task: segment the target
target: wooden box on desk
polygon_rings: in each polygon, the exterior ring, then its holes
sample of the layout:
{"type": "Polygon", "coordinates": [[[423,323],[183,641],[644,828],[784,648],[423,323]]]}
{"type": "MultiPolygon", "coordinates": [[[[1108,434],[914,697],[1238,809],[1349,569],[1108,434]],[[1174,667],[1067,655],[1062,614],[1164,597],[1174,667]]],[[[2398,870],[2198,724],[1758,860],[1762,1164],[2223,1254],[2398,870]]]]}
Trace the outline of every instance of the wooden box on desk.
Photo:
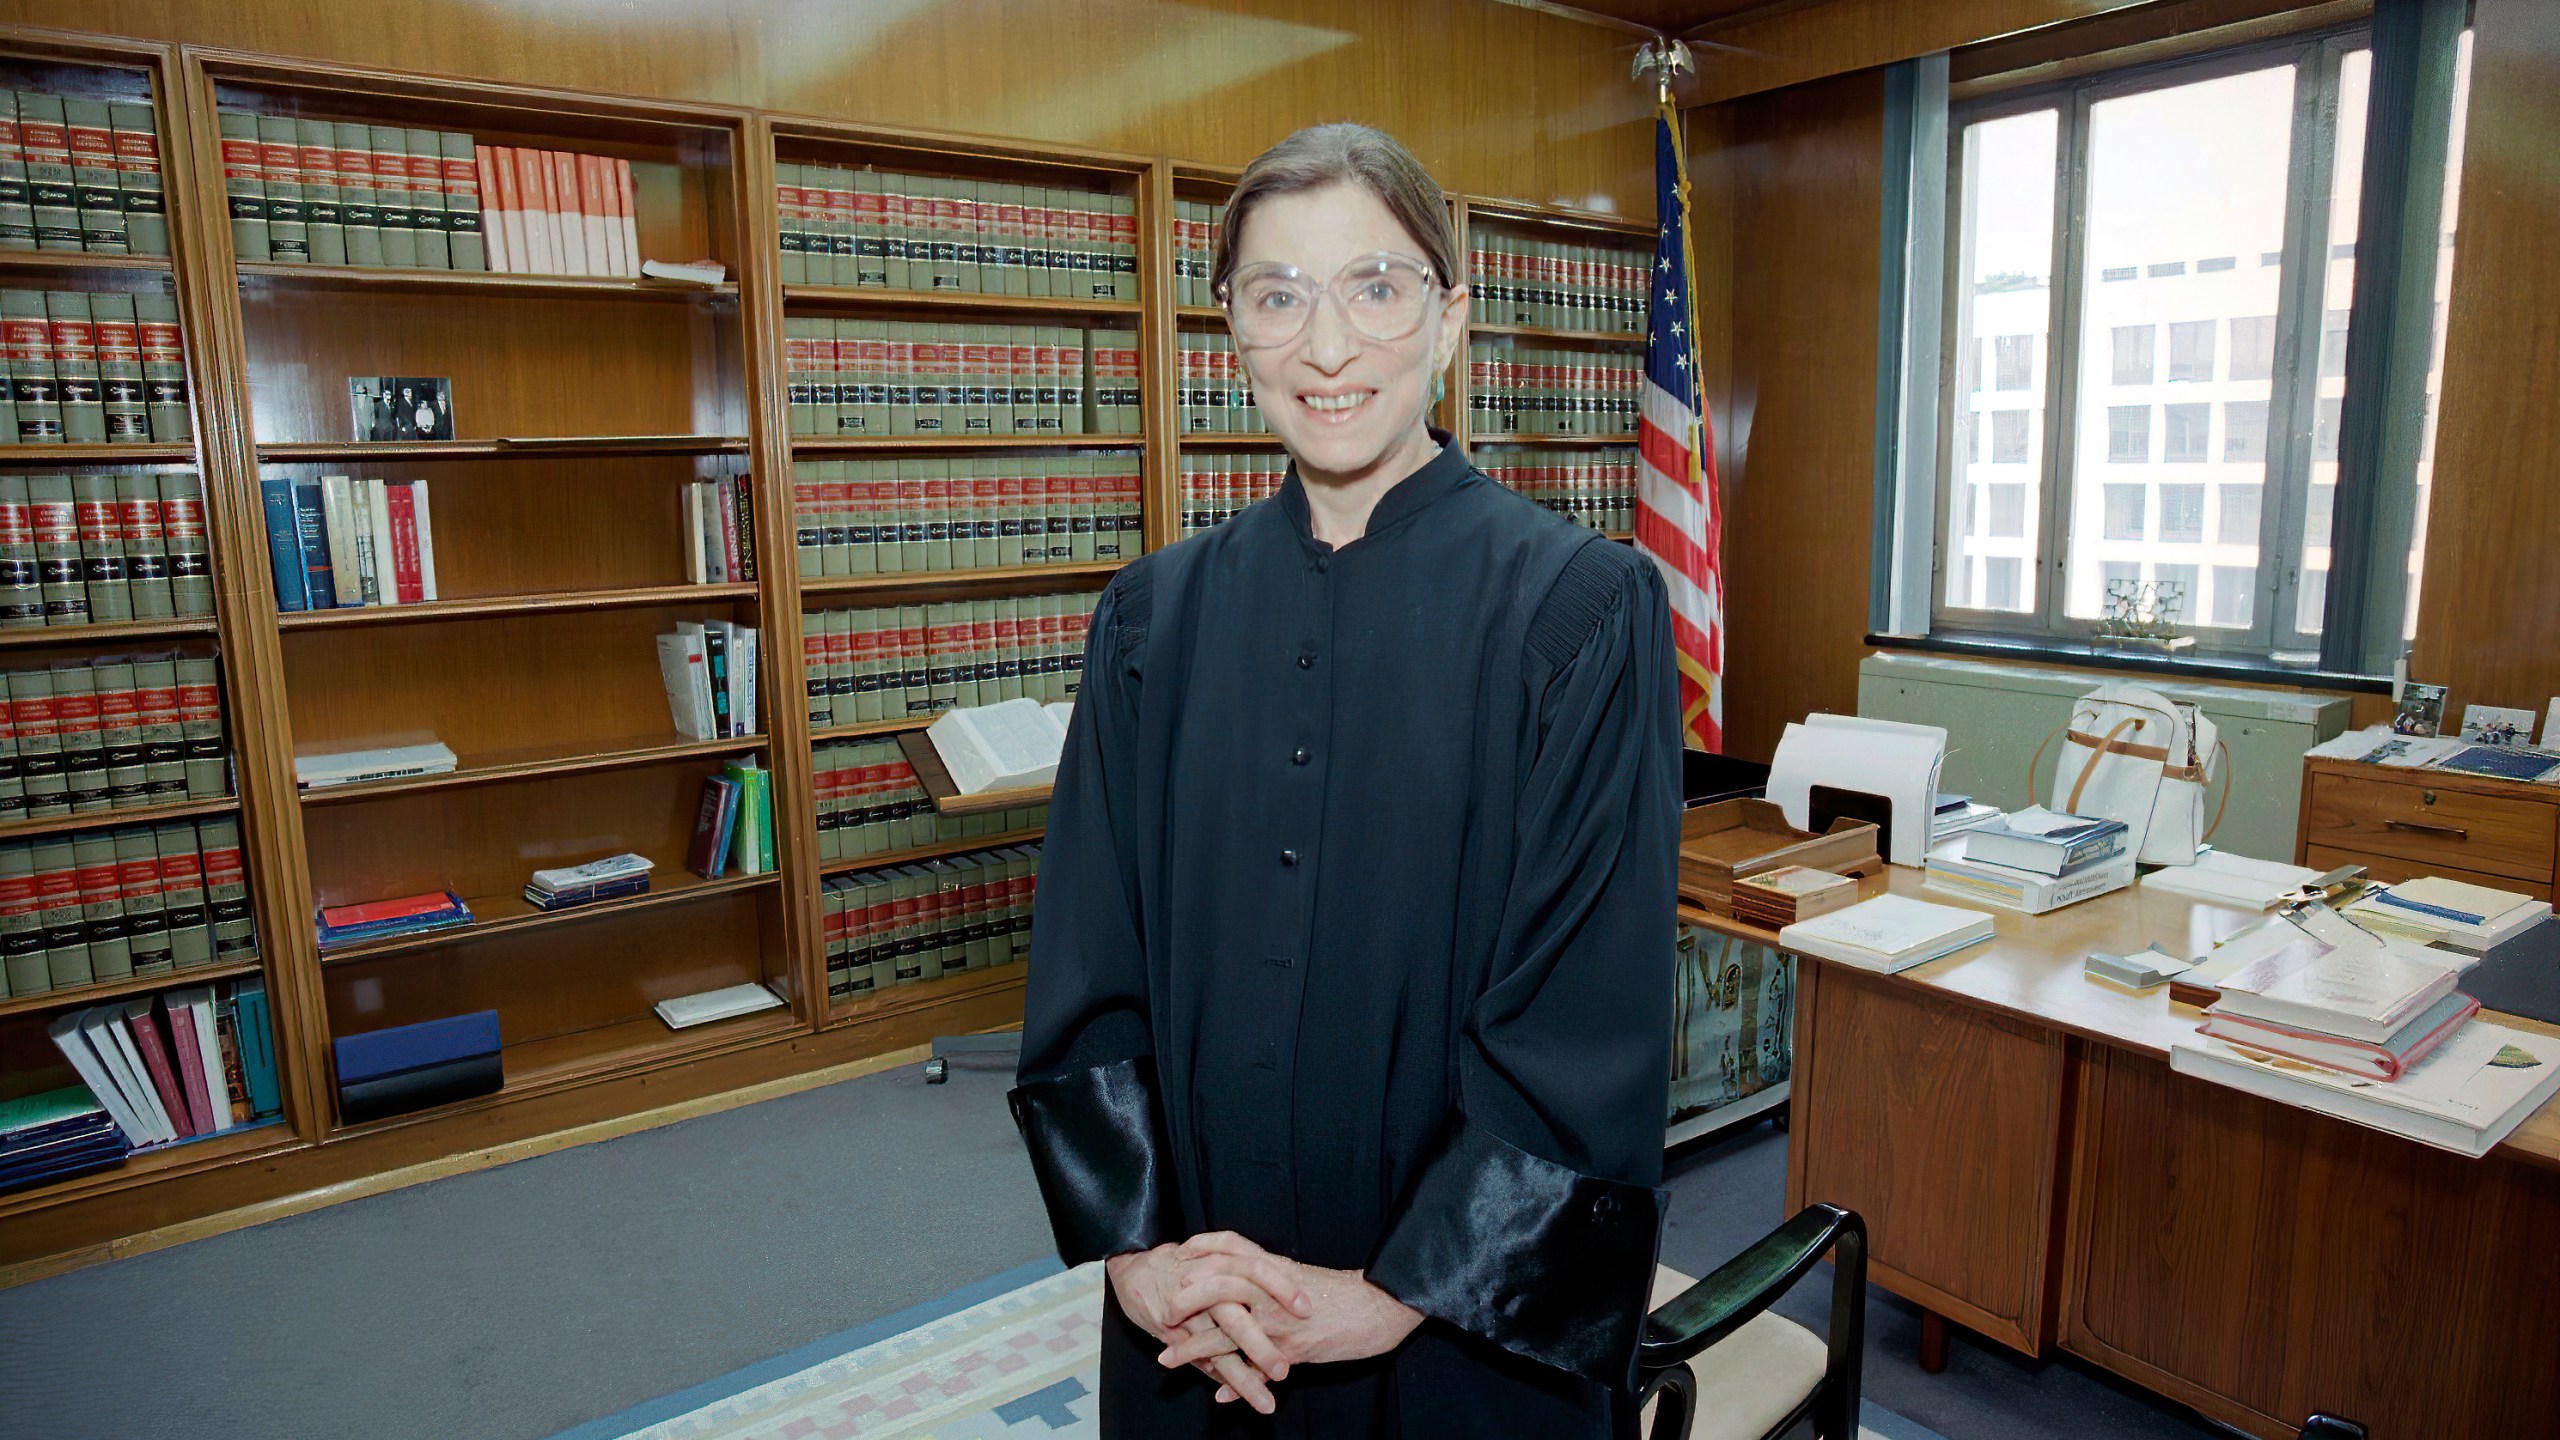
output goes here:
{"type": "Polygon", "coordinates": [[[1734,880],[1789,865],[1864,876],[1881,873],[1876,825],[1843,817],[1821,834],[1791,827],[1778,804],[1746,798],[1720,801],[1687,809],[1683,814],[1678,886],[1681,896],[1720,915],[1730,915],[1734,880]]]}

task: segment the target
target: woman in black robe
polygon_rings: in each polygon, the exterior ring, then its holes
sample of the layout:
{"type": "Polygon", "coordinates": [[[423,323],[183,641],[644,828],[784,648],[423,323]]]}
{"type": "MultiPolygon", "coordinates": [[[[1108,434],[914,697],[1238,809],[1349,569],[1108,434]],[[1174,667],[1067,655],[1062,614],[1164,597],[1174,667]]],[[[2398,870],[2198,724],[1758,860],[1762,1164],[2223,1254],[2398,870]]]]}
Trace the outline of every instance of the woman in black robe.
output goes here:
{"type": "Polygon", "coordinates": [[[1467,315],[1441,192],[1394,140],[1361,126],[1303,130],[1253,163],[1232,198],[1214,273],[1260,406],[1294,461],[1278,496],[1120,570],[1099,599],[1051,812],[1033,931],[1020,1085],[1011,1097],[1065,1259],[1108,1259],[1100,1409],[1105,1436],[1598,1437],[1614,1433],[1652,1278],[1666,1099],[1680,743],[1665,590],[1648,560],[1486,479],[1425,417],[1467,315]]]}

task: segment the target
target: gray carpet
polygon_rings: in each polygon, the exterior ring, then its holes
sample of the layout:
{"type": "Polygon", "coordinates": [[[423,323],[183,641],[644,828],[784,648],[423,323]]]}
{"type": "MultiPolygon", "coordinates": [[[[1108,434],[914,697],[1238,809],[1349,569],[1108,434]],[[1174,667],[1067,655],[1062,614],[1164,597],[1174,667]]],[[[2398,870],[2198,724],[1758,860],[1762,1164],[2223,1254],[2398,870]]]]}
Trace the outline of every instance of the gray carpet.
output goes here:
{"type": "MultiPolygon", "coordinates": [[[[12,1440],[116,1440],[179,1434],[198,1440],[509,1440],[538,1437],[740,1368],[1048,1253],[1046,1229],[1003,1104],[1004,1073],[961,1060],[947,1088],[927,1089],[912,1067],[349,1204],[0,1292],[0,1434],[12,1440]]],[[[1978,1343],[1958,1342],[1946,1376],[1922,1376],[1911,1362],[1917,1318],[1880,1292],[1870,1311],[1869,1396],[1953,1440],[2070,1434],[2088,1440],[2181,1440],[2216,1433],[2065,1363],[2027,1364],[1978,1343]]],[[[1784,1137],[1762,1124],[1677,1163],[1665,1262],[1702,1274],[1780,1219],[1784,1137]]],[[[1816,1279],[1788,1301],[1787,1312],[1817,1323],[1828,1283],[1816,1279]]]]}

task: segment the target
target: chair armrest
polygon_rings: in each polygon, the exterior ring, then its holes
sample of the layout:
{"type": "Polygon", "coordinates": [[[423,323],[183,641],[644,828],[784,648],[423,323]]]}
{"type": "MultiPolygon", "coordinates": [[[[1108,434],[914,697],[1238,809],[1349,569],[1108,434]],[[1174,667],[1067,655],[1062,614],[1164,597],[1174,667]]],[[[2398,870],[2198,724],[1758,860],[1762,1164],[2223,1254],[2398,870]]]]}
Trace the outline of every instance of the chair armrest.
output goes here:
{"type": "Polygon", "coordinates": [[[1721,1341],[1769,1307],[1831,1249],[1847,1238],[1863,1280],[1864,1229],[1860,1218],[1848,1210],[1825,1204],[1812,1204],[1731,1261],[1649,1314],[1639,1344],[1639,1369],[1647,1374],[1684,1362],[1721,1341]]]}

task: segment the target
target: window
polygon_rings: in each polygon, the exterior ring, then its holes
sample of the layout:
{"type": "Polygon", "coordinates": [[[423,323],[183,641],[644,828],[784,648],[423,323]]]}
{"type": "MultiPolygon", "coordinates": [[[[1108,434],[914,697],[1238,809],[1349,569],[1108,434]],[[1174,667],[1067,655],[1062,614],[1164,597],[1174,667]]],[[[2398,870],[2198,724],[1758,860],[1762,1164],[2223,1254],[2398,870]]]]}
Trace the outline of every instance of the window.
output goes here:
{"type": "Polygon", "coordinates": [[[2108,408],[2108,461],[2116,463],[2147,463],[2149,459],[2149,426],[2151,410],[2149,406],[2117,406],[2108,408]]]}
{"type": "Polygon", "coordinates": [[[2261,518],[2261,486],[2254,484],[2226,484],[2218,487],[2218,516],[2216,524],[2216,543],[2225,546],[2253,547],[2257,543],[2261,518]]]}
{"type": "Polygon", "coordinates": [[[2211,600],[2207,623],[2217,626],[2235,628],[2247,627],[2251,622],[2253,591],[2257,577],[2254,567],[2214,566],[2211,570],[2211,600]]]}
{"type": "Polygon", "coordinates": [[[2026,532],[2026,486],[2022,484],[1993,484],[1986,487],[1988,494],[1986,535],[1991,538],[2024,539],[2026,532]]]}
{"type": "Polygon", "coordinates": [[[2224,435],[2223,460],[2228,463],[2262,464],[2265,458],[2267,402],[2262,400],[2225,402],[2224,408],[2224,435]]]}
{"type": "Polygon", "coordinates": [[[2013,610],[2018,608],[2021,576],[2021,562],[2016,557],[1992,557],[1985,562],[1984,590],[1986,608],[1997,610],[2013,610]]]}
{"type": "Polygon", "coordinates": [[[1992,411],[1992,462],[2004,464],[2026,463],[2028,456],[2028,412],[2021,410],[1992,411]]]}
{"type": "Polygon", "coordinates": [[[2145,539],[2147,487],[2140,484],[2109,484],[2104,487],[2104,538],[2111,540],[2139,541],[2145,539]]]}
{"type": "Polygon", "coordinates": [[[2229,379],[2234,380],[2269,380],[2272,376],[2276,337],[2276,316],[2235,317],[2231,322],[2232,337],[2229,379]]]}
{"type": "Polygon", "coordinates": [[[2168,404],[2164,408],[2166,435],[2163,458],[2167,463],[2202,463],[2208,456],[2211,405],[2201,402],[2168,404]]]}
{"type": "Polygon", "coordinates": [[[2214,377],[2215,321],[2172,323],[2169,327],[2169,381],[2174,381],[2210,382],[2214,377]]]}
{"type": "Polygon", "coordinates": [[[2204,537],[2205,485],[2197,484],[2164,484],[2159,487],[2160,509],[2160,528],[2158,538],[2161,543],[2200,544],[2204,537]]]}
{"type": "Polygon", "coordinates": [[[2153,582],[2158,586],[2163,610],[2175,607],[2174,612],[2184,624],[2194,624],[2199,613],[2198,566],[2191,564],[2156,564],[2153,568],[2153,582]]]}
{"type": "Polygon", "coordinates": [[[2155,326],[2145,325],[2113,327],[2113,354],[2112,383],[2119,385],[2146,385],[2152,383],[2155,326]]]}
{"type": "MultiPolygon", "coordinates": [[[[2387,462],[2417,473],[2377,478],[2377,505],[2417,504],[2410,532],[2421,533],[2438,390],[2432,335],[2410,335],[2424,306],[2374,307],[2378,337],[2349,344],[2358,227],[2442,202],[2442,254],[2410,255],[2391,284],[2450,263],[2469,41],[2453,70],[2454,133],[2442,171],[2430,152],[2408,187],[2368,196],[2361,173],[2373,38],[2361,28],[2340,28],[2252,44],[2193,59],[1985,92],[1949,110],[1945,207],[1951,282],[1944,355],[1988,363],[1988,394],[1971,394],[1969,363],[1940,378],[1952,425],[1991,415],[1989,486],[1969,429],[1942,455],[1935,625],[2074,642],[2100,620],[2107,580],[2139,577],[2188,587],[2182,625],[2197,632],[2198,654],[2330,660],[2346,641],[2321,638],[2347,364],[2388,377],[2387,462]],[[2162,384],[2176,403],[2143,402],[2162,384]]],[[[2416,585],[2416,556],[2392,554],[2382,566],[2354,555],[2370,591],[2380,567],[2407,581],[2387,598],[2395,608],[2416,585]]],[[[2395,512],[2380,509],[2342,545],[2398,544],[2395,512]]],[[[2390,74],[2442,75],[2440,55],[2390,74]]],[[[2449,268],[2438,268],[2434,301],[2447,300],[2449,268]]],[[[1909,575],[1932,557],[1896,552],[1909,575]]]]}
{"type": "Polygon", "coordinates": [[[1999,336],[1995,342],[1996,363],[1995,388],[2004,391],[2029,389],[2031,385],[2035,336],[2027,335],[1999,336]]]}

